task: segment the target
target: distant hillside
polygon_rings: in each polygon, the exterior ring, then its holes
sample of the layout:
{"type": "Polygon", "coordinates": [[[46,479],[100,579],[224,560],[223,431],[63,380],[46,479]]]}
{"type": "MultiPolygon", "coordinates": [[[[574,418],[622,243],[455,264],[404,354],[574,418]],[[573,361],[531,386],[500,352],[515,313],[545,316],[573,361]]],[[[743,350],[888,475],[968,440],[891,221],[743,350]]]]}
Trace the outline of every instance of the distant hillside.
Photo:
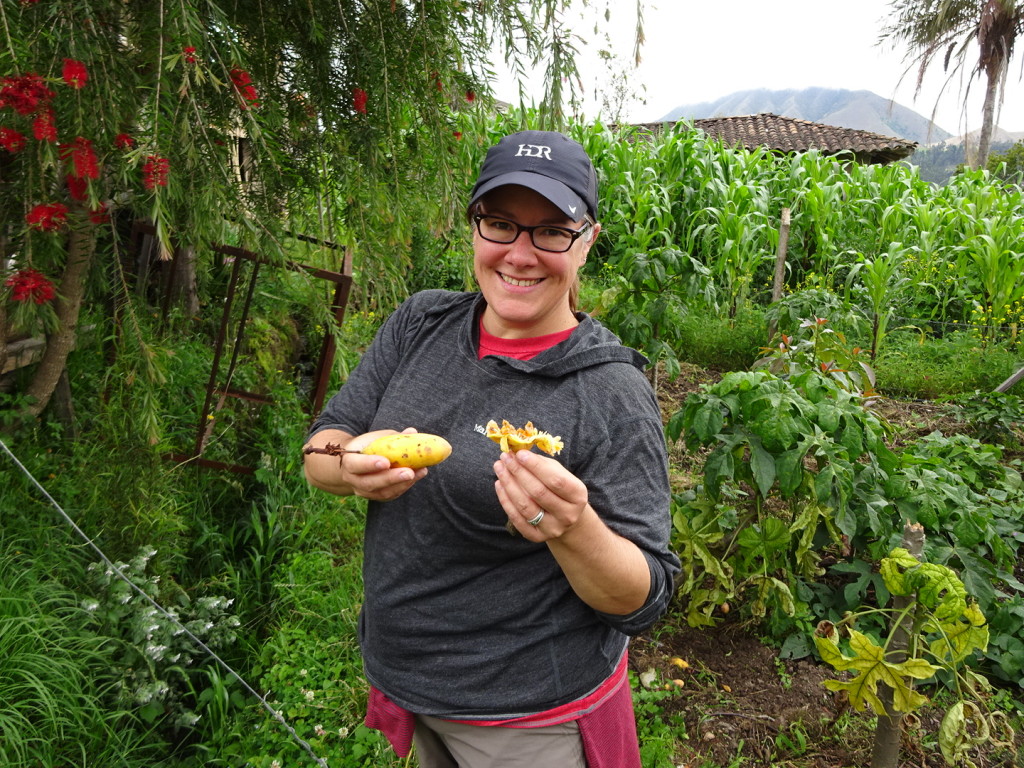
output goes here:
{"type": "Polygon", "coordinates": [[[776,90],[759,89],[740,91],[711,102],[679,106],[661,118],[660,122],[705,118],[756,114],[764,112],[841,127],[869,131],[883,135],[910,140],[922,145],[944,141],[952,135],[915,111],[866,90],[816,88],[776,90]]]}
{"type": "MultiPolygon", "coordinates": [[[[1010,132],[996,126],[993,130],[990,142],[993,146],[997,144],[1012,144],[1024,139],[1024,132],[1010,132]]],[[[964,144],[965,136],[961,135],[948,137],[941,143],[947,146],[964,144]]],[[[975,130],[966,135],[967,143],[972,146],[977,147],[980,130],[975,130]]]]}
{"type": "MultiPolygon", "coordinates": [[[[907,161],[911,165],[917,166],[920,177],[925,180],[941,185],[946,183],[957,170],[961,166],[966,163],[964,145],[962,141],[949,143],[945,142],[929,146],[918,148],[907,161]]],[[[991,148],[991,155],[1004,154],[1013,147],[1014,141],[993,141],[991,148]]]]}

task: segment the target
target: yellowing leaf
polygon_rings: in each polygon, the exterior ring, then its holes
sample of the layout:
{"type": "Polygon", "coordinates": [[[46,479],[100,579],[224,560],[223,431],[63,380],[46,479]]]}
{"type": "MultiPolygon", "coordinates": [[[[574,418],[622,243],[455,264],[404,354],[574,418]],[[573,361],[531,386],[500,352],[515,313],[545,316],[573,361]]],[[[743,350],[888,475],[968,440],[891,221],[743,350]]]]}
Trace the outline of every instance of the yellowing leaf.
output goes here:
{"type": "Polygon", "coordinates": [[[869,637],[855,630],[851,630],[850,646],[855,656],[845,656],[835,643],[826,638],[814,637],[815,643],[823,659],[838,671],[853,671],[856,676],[850,681],[829,680],[824,683],[832,691],[847,691],[851,704],[858,710],[864,710],[868,705],[878,715],[886,714],[885,708],[878,696],[877,685],[883,683],[893,690],[893,709],[900,712],[910,712],[928,702],[927,698],[910,688],[904,678],[926,679],[934,675],[938,668],[921,659],[912,659],[899,663],[886,661],[884,648],[879,646],[869,637]]]}
{"type": "Polygon", "coordinates": [[[966,606],[961,616],[937,625],[925,626],[926,631],[941,631],[942,637],[930,643],[929,650],[937,659],[958,663],[964,660],[975,649],[986,651],[989,639],[989,632],[986,619],[977,604],[972,603],[966,606]]]}
{"type": "Polygon", "coordinates": [[[918,601],[930,608],[940,620],[956,617],[962,614],[966,607],[966,589],[956,573],[946,566],[932,563],[922,563],[920,567],[913,575],[918,601]]]}
{"type": "Polygon", "coordinates": [[[905,577],[906,571],[920,565],[920,561],[915,558],[905,548],[894,548],[889,555],[880,562],[880,572],[891,594],[904,596],[909,595],[912,590],[905,577]]]}
{"type": "Polygon", "coordinates": [[[977,705],[972,702],[958,701],[951,706],[942,720],[939,731],[939,743],[941,752],[948,765],[958,764],[975,747],[990,741],[991,734],[988,722],[977,705]]]}

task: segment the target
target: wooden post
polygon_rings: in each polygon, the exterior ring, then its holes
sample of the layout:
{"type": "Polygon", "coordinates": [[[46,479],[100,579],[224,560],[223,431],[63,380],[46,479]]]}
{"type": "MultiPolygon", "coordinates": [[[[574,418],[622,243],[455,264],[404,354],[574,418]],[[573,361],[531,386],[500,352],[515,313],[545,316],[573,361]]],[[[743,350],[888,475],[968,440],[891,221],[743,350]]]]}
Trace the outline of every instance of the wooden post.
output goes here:
{"type": "MultiPolygon", "coordinates": [[[[775,303],[781,299],[784,284],[787,252],[790,227],[790,208],[784,207],[781,213],[781,221],[779,231],[779,240],[777,249],[771,302],[775,303]]],[[[770,345],[775,336],[776,324],[774,320],[769,323],[768,336],[768,342],[770,345]]]]}
{"type": "Polygon", "coordinates": [[[1024,367],[1022,367],[1004,381],[996,388],[996,392],[1004,393],[1011,387],[1023,378],[1024,378],[1024,367]]]}

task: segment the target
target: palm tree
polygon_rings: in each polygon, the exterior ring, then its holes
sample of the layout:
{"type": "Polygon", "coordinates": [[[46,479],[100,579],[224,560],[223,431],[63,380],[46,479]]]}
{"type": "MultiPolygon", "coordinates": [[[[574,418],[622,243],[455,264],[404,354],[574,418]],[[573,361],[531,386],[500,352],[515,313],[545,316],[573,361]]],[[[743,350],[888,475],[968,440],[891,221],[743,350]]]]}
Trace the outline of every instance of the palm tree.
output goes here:
{"type": "Polygon", "coordinates": [[[968,159],[971,167],[983,167],[987,162],[995,120],[996,107],[1001,101],[1016,40],[1024,29],[1024,4],[1010,0],[893,0],[890,20],[883,30],[880,39],[904,43],[909,47],[907,58],[917,62],[917,89],[918,93],[926,71],[936,58],[941,58],[943,69],[947,74],[945,88],[956,74],[961,73],[970,65],[966,95],[974,78],[984,77],[985,85],[982,126],[980,131],[977,155],[968,159]]]}

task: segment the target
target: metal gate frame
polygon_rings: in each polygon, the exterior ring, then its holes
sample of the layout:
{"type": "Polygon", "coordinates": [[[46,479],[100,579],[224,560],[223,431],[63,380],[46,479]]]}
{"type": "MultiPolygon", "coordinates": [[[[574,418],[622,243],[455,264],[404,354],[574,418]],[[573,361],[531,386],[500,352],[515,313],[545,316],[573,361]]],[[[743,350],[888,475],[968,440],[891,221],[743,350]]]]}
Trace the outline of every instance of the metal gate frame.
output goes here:
{"type": "MultiPolygon", "coordinates": [[[[281,265],[247,249],[218,244],[209,247],[215,252],[234,259],[215,344],[213,361],[191,453],[170,453],[163,457],[168,460],[250,475],[254,473],[255,467],[216,461],[205,458],[203,454],[215,423],[215,415],[230,397],[265,405],[274,403],[272,396],[219,385],[221,364],[224,357],[233,306],[240,281],[242,264],[248,262],[253,265],[245,291],[244,302],[231,346],[229,363],[225,380],[230,383],[244,340],[244,330],[261,265],[281,266],[292,271],[305,272],[316,278],[333,282],[335,286],[331,309],[336,327],[342,325],[352,286],[352,252],[346,249],[341,273],[289,261],[281,265]],[[214,406],[215,395],[219,398],[214,406]]],[[[336,351],[334,335],[328,329],[321,346],[313,379],[314,387],[308,402],[307,413],[314,417],[322,408],[336,351]]],[[[133,239],[136,251],[143,246],[144,236],[156,237],[155,226],[137,221],[133,227],[133,239]]],[[[173,258],[164,285],[163,295],[168,297],[178,261],[173,258]]],[[[297,239],[339,249],[337,245],[302,235],[291,235],[297,239]]],[[[165,298],[163,310],[165,319],[169,303],[165,298]]]]}

